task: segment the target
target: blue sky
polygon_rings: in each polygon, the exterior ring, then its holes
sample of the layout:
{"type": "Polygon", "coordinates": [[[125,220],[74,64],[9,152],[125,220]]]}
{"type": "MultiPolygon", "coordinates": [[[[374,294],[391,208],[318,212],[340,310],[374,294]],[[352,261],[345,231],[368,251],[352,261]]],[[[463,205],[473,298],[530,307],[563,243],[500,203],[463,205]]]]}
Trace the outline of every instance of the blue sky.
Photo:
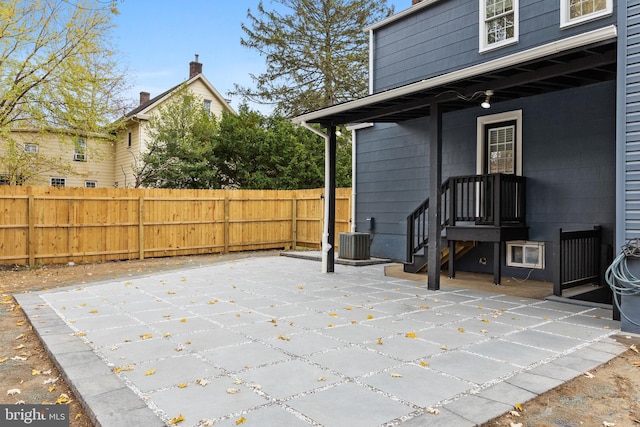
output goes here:
{"type": "MultiPolygon", "coordinates": [[[[244,35],[240,24],[247,21],[247,10],[257,11],[258,0],[192,0],[188,1],[170,0],[125,0],[118,5],[120,15],[115,17],[114,42],[122,54],[132,85],[130,97],[137,104],[140,90],[150,92],[153,97],[188,79],[189,63],[197,53],[203,66],[203,74],[225,98],[228,91],[233,90],[235,82],[244,86],[251,86],[250,73],[259,74],[265,69],[265,60],[255,52],[240,45],[240,39],[244,35]]],[[[387,0],[387,4],[394,6],[396,13],[411,6],[411,0],[387,0]]],[[[240,99],[231,97],[231,105],[237,109],[240,99]]],[[[270,0],[264,0],[265,9],[270,9],[272,5],[270,0]]]]}

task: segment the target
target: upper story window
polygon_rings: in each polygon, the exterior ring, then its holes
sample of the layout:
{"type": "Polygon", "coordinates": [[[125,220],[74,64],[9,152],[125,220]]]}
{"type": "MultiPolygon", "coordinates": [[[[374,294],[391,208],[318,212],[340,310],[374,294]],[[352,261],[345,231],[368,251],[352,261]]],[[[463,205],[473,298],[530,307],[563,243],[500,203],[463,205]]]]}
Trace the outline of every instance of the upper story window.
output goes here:
{"type": "Polygon", "coordinates": [[[480,51],[486,51],[506,45],[514,43],[518,41],[518,0],[480,0],[480,51]]]}
{"type": "Polygon", "coordinates": [[[561,15],[560,26],[565,27],[575,25],[605,16],[611,15],[613,11],[613,0],[560,0],[560,11],[561,15]]]}
{"type": "Polygon", "coordinates": [[[24,152],[30,154],[37,154],[38,152],[39,147],[38,144],[34,143],[25,143],[24,146],[24,152]]]}
{"type": "Polygon", "coordinates": [[[75,144],[74,149],[74,161],[80,161],[85,162],[87,161],[86,150],[86,142],[84,138],[78,138],[75,144]]]}
{"type": "Polygon", "coordinates": [[[129,149],[132,145],[132,132],[128,132],[127,141],[127,146],[129,149]]]}
{"type": "Polygon", "coordinates": [[[97,188],[97,181],[85,181],[85,188],[97,188]]]}
{"type": "Polygon", "coordinates": [[[211,112],[211,108],[212,102],[213,101],[205,99],[203,102],[203,107],[206,112],[210,113],[211,112]]]}

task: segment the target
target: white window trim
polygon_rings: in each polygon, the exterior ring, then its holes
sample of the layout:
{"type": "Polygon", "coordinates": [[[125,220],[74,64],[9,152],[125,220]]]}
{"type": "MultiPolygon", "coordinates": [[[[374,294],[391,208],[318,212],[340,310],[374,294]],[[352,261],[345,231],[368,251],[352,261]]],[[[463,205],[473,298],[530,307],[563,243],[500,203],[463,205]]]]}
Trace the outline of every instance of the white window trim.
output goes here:
{"type": "Polygon", "coordinates": [[[517,43],[519,40],[519,0],[513,0],[514,26],[514,37],[512,38],[488,45],[487,38],[485,18],[486,14],[485,12],[486,4],[486,0],[479,0],[479,52],[482,53],[487,52],[517,43]]]}
{"type": "Polygon", "coordinates": [[[97,188],[97,181],[93,180],[88,180],[84,182],[85,189],[86,188],[97,188]],[[92,184],[92,186],[88,186],[88,184],[92,184]]]}
{"type": "Polygon", "coordinates": [[[569,0],[560,0],[560,29],[568,28],[588,22],[605,17],[606,16],[610,16],[613,12],[613,0],[606,0],[606,6],[604,10],[596,12],[576,18],[572,20],[569,17],[569,0]]]}
{"type": "Polygon", "coordinates": [[[516,121],[516,142],[515,175],[522,176],[522,110],[515,110],[507,112],[477,117],[477,153],[476,174],[484,174],[485,149],[484,132],[485,126],[489,124],[511,121],[516,121]]]}
{"type": "Polygon", "coordinates": [[[39,145],[36,143],[24,143],[24,152],[30,154],[37,154],[39,151],[39,145]]]}
{"type": "Polygon", "coordinates": [[[51,177],[50,180],[50,186],[55,187],[66,187],[67,185],[66,178],[55,177],[51,177]],[[62,180],[60,181],[64,184],[62,186],[54,185],[53,186],[53,181],[54,179],[58,180],[62,180]]]}
{"type": "Polygon", "coordinates": [[[545,256],[545,242],[523,241],[508,241],[506,244],[506,265],[510,267],[518,267],[536,269],[545,269],[545,264],[544,260],[545,256]],[[537,248],[539,252],[538,263],[526,263],[524,259],[524,252],[526,247],[531,248],[537,248]],[[514,246],[523,246],[523,262],[517,262],[513,261],[511,257],[512,253],[511,248],[514,246]]]}

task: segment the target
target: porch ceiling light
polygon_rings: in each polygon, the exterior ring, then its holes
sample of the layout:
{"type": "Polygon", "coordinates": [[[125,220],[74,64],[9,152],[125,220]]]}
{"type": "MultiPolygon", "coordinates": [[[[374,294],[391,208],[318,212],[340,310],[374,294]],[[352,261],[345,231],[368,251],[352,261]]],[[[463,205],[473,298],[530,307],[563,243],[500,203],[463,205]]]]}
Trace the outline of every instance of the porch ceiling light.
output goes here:
{"type": "Polygon", "coordinates": [[[491,106],[490,101],[490,97],[494,94],[493,90],[486,90],[485,93],[486,97],[484,101],[484,102],[481,103],[481,107],[485,109],[489,109],[491,106]]]}

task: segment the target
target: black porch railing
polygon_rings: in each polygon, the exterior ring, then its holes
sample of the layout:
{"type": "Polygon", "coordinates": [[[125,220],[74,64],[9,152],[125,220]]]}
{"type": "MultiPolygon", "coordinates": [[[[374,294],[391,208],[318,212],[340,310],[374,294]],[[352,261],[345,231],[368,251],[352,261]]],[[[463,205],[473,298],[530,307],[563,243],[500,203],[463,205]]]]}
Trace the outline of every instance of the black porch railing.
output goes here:
{"type": "MultiPolygon", "coordinates": [[[[478,175],[451,177],[443,183],[440,193],[442,210],[441,215],[441,227],[453,226],[460,222],[472,222],[476,225],[491,225],[495,226],[512,225],[525,225],[525,178],[521,176],[502,174],[489,174],[487,175],[478,175]]],[[[425,199],[407,218],[407,239],[406,258],[408,263],[412,262],[413,255],[421,252],[428,244],[428,221],[429,199],[425,199]]]]}
{"type": "Polygon", "coordinates": [[[602,284],[601,270],[601,226],[594,226],[592,230],[568,231],[557,230],[554,240],[554,270],[553,291],[555,296],[562,296],[562,290],[586,284],[602,284]]]}

